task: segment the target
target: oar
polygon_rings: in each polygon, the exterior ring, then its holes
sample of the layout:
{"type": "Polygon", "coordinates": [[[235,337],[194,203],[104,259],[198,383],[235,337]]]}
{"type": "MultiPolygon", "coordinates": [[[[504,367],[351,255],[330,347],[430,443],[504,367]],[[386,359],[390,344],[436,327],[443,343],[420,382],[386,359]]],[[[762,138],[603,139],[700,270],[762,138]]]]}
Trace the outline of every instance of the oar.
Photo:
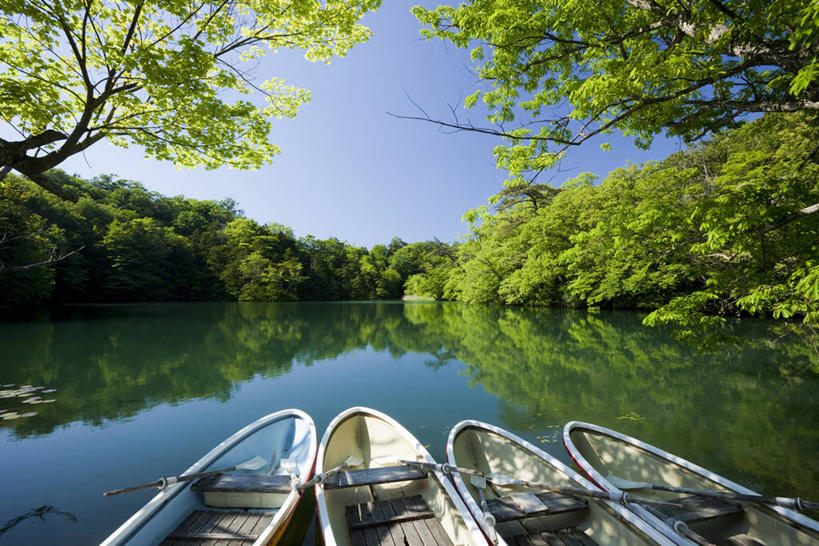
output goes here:
{"type": "Polygon", "coordinates": [[[269,462],[258,455],[252,459],[234,466],[205,472],[169,477],[162,477],[153,482],[135,486],[103,492],[103,496],[111,496],[155,487],[164,490],[166,487],[177,483],[190,481],[199,478],[213,476],[236,470],[249,470],[254,471],[260,469],[269,462]]]}
{"type": "Polygon", "coordinates": [[[489,531],[489,538],[493,544],[498,544],[497,533],[495,529],[496,520],[489,509],[488,503],[485,496],[484,491],[487,485],[485,478],[477,475],[470,475],[470,481],[478,492],[480,503],[480,507],[483,513],[484,521],[489,531]]]}
{"type": "Polygon", "coordinates": [[[667,524],[676,532],[680,535],[688,538],[700,546],[714,546],[713,542],[692,530],[688,527],[686,523],[677,519],[668,517],[663,513],[656,509],[648,505],[643,507],[656,517],[667,524]]]}
{"type": "Polygon", "coordinates": [[[476,470],[450,465],[446,463],[438,464],[407,460],[401,460],[401,462],[410,466],[414,466],[428,470],[436,470],[445,473],[455,472],[483,477],[488,481],[500,487],[510,487],[519,486],[579,496],[610,500],[624,504],[631,502],[647,503],[680,507],[677,503],[632,497],[626,492],[616,493],[592,490],[568,486],[562,486],[517,479],[498,473],[492,473],[486,474],[476,470]]]}
{"type": "Polygon", "coordinates": [[[630,481],[610,474],[606,479],[616,487],[622,490],[642,489],[675,492],[723,499],[771,505],[802,511],[806,509],[815,510],[819,509],[819,502],[807,501],[800,498],[772,497],[732,492],[724,492],[672,486],[630,481]]]}

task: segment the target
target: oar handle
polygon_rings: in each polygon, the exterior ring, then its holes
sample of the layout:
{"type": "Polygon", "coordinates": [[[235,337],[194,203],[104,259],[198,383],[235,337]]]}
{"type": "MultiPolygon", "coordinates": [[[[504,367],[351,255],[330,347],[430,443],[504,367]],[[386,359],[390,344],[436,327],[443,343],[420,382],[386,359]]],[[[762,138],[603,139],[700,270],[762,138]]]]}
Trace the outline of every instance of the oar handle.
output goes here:
{"type": "Polygon", "coordinates": [[[104,492],[103,496],[107,497],[135,491],[153,488],[164,489],[169,486],[177,483],[190,481],[195,479],[208,477],[236,470],[239,466],[234,466],[200,473],[177,476],[167,477],[162,477],[153,482],[143,484],[104,492]]]}
{"type": "Polygon", "coordinates": [[[499,487],[511,487],[520,486],[566,494],[584,497],[597,498],[620,503],[626,505],[631,502],[635,502],[671,506],[678,508],[681,506],[678,503],[635,497],[625,492],[609,492],[592,490],[568,486],[561,486],[511,478],[501,481],[493,481],[491,475],[486,478],[499,487]]]}
{"type": "Polygon", "coordinates": [[[773,505],[801,511],[807,510],[819,510],[819,502],[809,501],[800,498],[772,497],[731,492],[726,492],[703,490],[698,489],[651,484],[650,489],[691,494],[710,497],[719,498],[726,500],[733,500],[773,505]]]}

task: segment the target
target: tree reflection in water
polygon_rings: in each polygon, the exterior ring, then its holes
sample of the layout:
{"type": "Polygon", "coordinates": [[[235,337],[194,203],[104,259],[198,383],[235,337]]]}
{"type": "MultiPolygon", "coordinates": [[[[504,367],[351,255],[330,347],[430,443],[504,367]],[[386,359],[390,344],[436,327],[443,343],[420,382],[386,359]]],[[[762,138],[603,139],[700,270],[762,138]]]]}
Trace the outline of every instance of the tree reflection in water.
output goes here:
{"type": "Polygon", "coordinates": [[[206,398],[228,401],[238,384],[256,376],[275,377],[301,366],[370,348],[397,358],[406,353],[426,353],[431,382],[437,369],[459,362],[470,385],[480,385],[500,399],[499,424],[519,432],[539,431],[529,439],[543,443],[560,442],[558,426],[573,419],[590,421],[619,430],[727,474],[749,486],[788,495],[798,487],[802,491],[819,491],[819,426],[819,360],[812,346],[794,334],[786,336],[788,324],[762,320],[736,321],[733,333],[746,343],[723,347],[706,355],[676,342],[663,330],[643,327],[637,313],[525,309],[459,304],[377,302],[373,303],[238,303],[77,307],[41,322],[0,324],[0,359],[5,363],[0,384],[45,385],[58,389],[55,403],[39,405],[37,417],[1,422],[19,438],[46,434],[75,420],[95,425],[128,418],[154,405],[206,398]]]}

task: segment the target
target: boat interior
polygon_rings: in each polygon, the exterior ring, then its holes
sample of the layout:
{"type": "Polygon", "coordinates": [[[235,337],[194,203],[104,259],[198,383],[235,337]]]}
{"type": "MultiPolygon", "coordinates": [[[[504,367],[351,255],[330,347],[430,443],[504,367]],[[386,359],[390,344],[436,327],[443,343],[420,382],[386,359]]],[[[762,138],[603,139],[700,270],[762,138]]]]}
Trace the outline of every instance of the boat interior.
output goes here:
{"type": "MultiPolygon", "coordinates": [[[[675,507],[658,505],[654,507],[665,518],[673,518],[684,522],[693,531],[720,546],[762,546],[766,545],[789,546],[815,544],[819,541],[819,534],[795,524],[769,508],[753,503],[737,502],[702,496],[644,489],[636,489],[630,492],[641,497],[672,501],[679,505],[675,507]]],[[[571,430],[570,435],[571,441],[588,463],[607,479],[614,477],[632,481],[729,493],[733,491],[708,476],[719,477],[706,471],[703,475],[680,465],[667,458],[656,455],[640,447],[594,430],[579,427],[571,430]]]]}
{"type": "MultiPolygon", "coordinates": [[[[475,503],[473,509],[486,500],[486,506],[495,519],[495,531],[508,544],[573,544],[582,545],[605,544],[640,544],[653,542],[638,529],[624,522],[619,514],[604,502],[580,497],[517,486],[501,487],[486,481],[486,487],[479,488],[481,480],[476,480],[477,484],[462,474],[463,483],[475,503]]],[[[459,431],[453,442],[453,455],[456,466],[477,470],[485,474],[495,473],[521,480],[573,487],[585,487],[565,473],[525,447],[487,429],[474,427],[466,427],[459,431]]],[[[483,516],[475,512],[476,520],[483,516]]]]}
{"type": "Polygon", "coordinates": [[[328,478],[324,485],[324,496],[333,537],[339,546],[384,544],[423,545],[475,544],[474,537],[436,475],[417,468],[401,464],[401,460],[426,461],[424,448],[407,433],[403,433],[376,416],[361,413],[351,415],[336,426],[326,445],[322,467],[325,473],[353,459],[361,463],[347,466],[341,471],[328,478]]]}
{"type": "Polygon", "coordinates": [[[197,472],[228,467],[259,457],[266,459],[266,464],[258,470],[240,470],[194,481],[180,488],[176,492],[130,540],[137,545],[151,540],[141,540],[141,535],[147,537],[166,536],[161,544],[169,546],[187,544],[205,545],[226,544],[252,544],[270,533],[271,525],[287,515],[279,513],[281,508],[292,503],[297,495],[290,485],[292,464],[300,476],[305,466],[313,462],[308,460],[314,439],[309,426],[301,418],[288,417],[272,422],[231,446],[225,446],[225,451],[197,472]]]}

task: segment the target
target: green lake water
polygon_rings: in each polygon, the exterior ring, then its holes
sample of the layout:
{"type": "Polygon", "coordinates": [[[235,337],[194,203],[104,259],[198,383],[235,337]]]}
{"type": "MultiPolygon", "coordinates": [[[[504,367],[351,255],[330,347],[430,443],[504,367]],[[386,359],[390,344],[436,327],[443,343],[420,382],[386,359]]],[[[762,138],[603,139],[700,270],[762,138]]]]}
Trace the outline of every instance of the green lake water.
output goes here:
{"type": "MultiPolygon", "coordinates": [[[[509,429],[569,463],[561,442],[562,425],[571,420],[589,421],[624,432],[693,461],[762,493],[819,498],[819,356],[807,339],[783,335],[783,325],[771,321],[745,320],[734,323],[733,334],[747,341],[704,355],[671,339],[667,331],[643,327],[637,313],[521,309],[457,304],[378,302],[373,303],[171,304],[71,307],[38,321],[0,323],[0,544],[87,544],[99,542],[155,494],[155,490],[103,499],[101,492],[179,473],[230,434],[264,414],[297,406],[312,415],[320,435],[334,415],[352,405],[370,406],[390,414],[410,430],[441,461],[449,428],[461,419],[480,419],[509,429]]],[[[310,498],[292,526],[294,541],[313,544],[310,498]]]]}

